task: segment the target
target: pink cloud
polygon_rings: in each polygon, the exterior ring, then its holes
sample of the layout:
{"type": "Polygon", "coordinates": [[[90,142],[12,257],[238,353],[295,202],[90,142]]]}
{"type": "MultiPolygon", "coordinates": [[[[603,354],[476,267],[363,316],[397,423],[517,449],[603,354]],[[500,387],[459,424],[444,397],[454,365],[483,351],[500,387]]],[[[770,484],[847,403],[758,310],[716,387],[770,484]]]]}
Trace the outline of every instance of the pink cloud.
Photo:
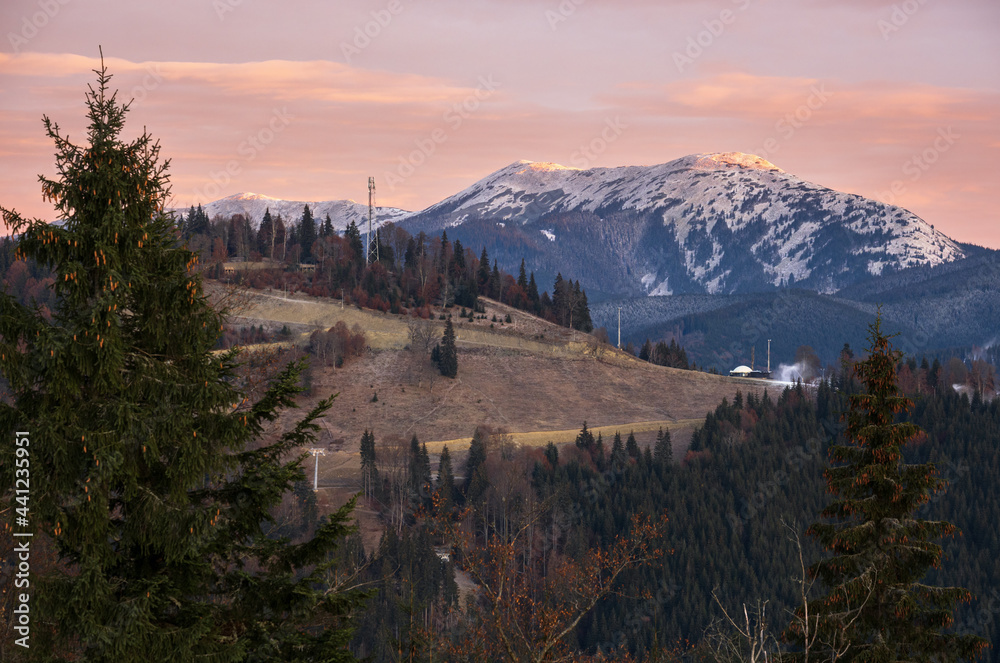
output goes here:
{"type": "MultiPolygon", "coordinates": [[[[144,125],[162,142],[164,156],[171,158],[174,201],[181,206],[243,191],[304,200],[364,197],[369,174],[378,178],[380,203],[418,210],[454,193],[496,169],[521,158],[572,165],[609,120],[619,119],[627,128],[606,149],[586,159],[589,166],[661,163],[694,152],[741,150],[760,153],[783,168],[818,184],[875,197],[903,180],[904,190],[894,199],[957,238],[1000,246],[993,177],[1000,138],[1000,98],[995,91],[904,80],[884,81],[778,73],[706,60],[700,76],[654,78],[644,70],[592,88],[573,88],[586,102],[552,103],[550,94],[536,94],[540,79],[522,80],[508,74],[482,77],[429,75],[426,67],[382,69],[325,60],[240,62],[180,62],[105,58],[123,99],[134,99],[127,126],[134,134],[144,125]],[[914,181],[904,170],[909,159],[933,145],[938,128],[951,126],[962,137],[914,181]]],[[[52,215],[38,194],[37,173],[53,174],[52,146],[41,131],[40,116],[47,113],[78,140],[84,127],[83,95],[99,60],[72,54],[26,52],[16,56],[0,55],[0,176],[1,204],[38,216],[52,215]]]]}

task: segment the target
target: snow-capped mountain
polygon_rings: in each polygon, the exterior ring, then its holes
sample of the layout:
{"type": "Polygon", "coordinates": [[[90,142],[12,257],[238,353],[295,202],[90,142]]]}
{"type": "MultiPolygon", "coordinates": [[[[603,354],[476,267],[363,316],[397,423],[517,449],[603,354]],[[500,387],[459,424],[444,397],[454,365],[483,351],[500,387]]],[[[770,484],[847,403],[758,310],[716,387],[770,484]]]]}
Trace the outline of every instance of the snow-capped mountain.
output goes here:
{"type": "Polygon", "coordinates": [[[756,156],[741,153],[695,154],[660,165],[579,170],[550,163],[522,161],[504,167],[463,191],[408,218],[401,224],[412,231],[447,229],[449,237],[459,237],[468,247],[483,245],[510,270],[525,256],[529,267],[550,278],[559,270],[607,296],[685,292],[728,293],[767,289],[789,283],[828,293],[873,274],[919,265],[936,265],[965,257],[966,249],[902,208],[809,183],[756,156]]]}
{"type": "MultiPolygon", "coordinates": [[[[483,246],[506,270],[516,272],[523,257],[541,288],[548,288],[557,273],[582,282],[594,300],[624,296],[767,291],[789,283],[828,294],[870,276],[909,267],[947,263],[969,256],[970,247],[960,245],[905,209],[806,182],[757,156],[740,153],[694,154],[661,165],[582,169],[522,160],[499,170],[453,196],[416,213],[389,207],[378,208],[377,225],[391,221],[413,233],[447,231],[449,236],[478,251],[483,246]]],[[[243,214],[256,226],[266,210],[296,223],[307,203],[317,220],[329,215],[340,233],[353,221],[364,231],[369,207],[351,200],[289,201],[243,192],[205,205],[209,217],[243,214]]]]}
{"type": "MultiPolygon", "coordinates": [[[[302,215],[304,206],[308,204],[314,218],[321,222],[329,213],[333,227],[342,233],[353,220],[364,233],[367,227],[368,205],[349,200],[313,201],[289,201],[248,192],[235,194],[207,204],[203,208],[210,219],[218,215],[229,217],[238,214],[244,215],[254,227],[258,225],[268,208],[273,218],[280,214],[286,220],[298,222],[302,215]]],[[[411,213],[400,209],[389,207],[378,207],[374,223],[379,226],[388,221],[398,221],[411,213]]],[[[180,212],[186,212],[188,208],[176,208],[180,212]]]]}

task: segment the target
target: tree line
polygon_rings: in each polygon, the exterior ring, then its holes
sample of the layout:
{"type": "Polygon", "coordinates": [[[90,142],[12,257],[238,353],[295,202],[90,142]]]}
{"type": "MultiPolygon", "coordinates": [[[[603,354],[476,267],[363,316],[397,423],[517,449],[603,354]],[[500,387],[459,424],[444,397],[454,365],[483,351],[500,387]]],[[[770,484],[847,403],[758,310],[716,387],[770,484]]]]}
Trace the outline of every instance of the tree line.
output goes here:
{"type": "Polygon", "coordinates": [[[540,291],[533,272],[527,272],[523,259],[516,277],[499,268],[484,247],[478,256],[458,240],[450,241],[445,230],[437,237],[421,232],[414,236],[394,223],[385,223],[370,240],[378,244],[378,260],[370,263],[366,259],[365,237],[352,219],[341,235],[328,215],[321,221],[316,220],[307,204],[298,220],[287,220],[266,210],[255,231],[250,220],[240,214],[210,219],[200,205],[177,217],[178,232],[191,248],[201,255],[209,276],[225,279],[222,263],[238,259],[258,263],[267,261],[275,266],[271,269],[248,269],[233,277],[255,287],[282,287],[316,296],[332,297],[366,307],[398,313],[409,309],[427,318],[430,306],[463,307],[474,311],[482,310],[477,298],[482,295],[566,327],[590,333],[593,329],[586,293],[579,282],[557,275],[550,291],[540,291]]]}

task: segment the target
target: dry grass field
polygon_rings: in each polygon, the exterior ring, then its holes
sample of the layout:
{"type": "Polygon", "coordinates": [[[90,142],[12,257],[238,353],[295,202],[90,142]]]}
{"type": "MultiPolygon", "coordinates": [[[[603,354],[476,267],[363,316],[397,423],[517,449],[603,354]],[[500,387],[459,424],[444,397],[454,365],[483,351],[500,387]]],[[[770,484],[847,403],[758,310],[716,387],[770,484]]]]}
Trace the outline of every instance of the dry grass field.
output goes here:
{"type": "MultiPolygon", "coordinates": [[[[416,323],[410,318],[344,306],[338,301],[277,292],[241,291],[229,296],[233,325],[262,325],[274,331],[286,326],[294,333],[292,342],[304,344],[312,330],[327,329],[340,321],[364,331],[369,349],[362,357],[351,359],[343,368],[313,368],[312,395],[302,397],[299,413],[287,413],[276,423],[287,428],[294,417],[328,395],[338,394],[333,407],[321,423],[322,432],[317,443],[328,452],[319,458],[319,512],[332,512],[360,490],[359,438],[366,428],[375,431],[377,448],[393,435],[407,442],[413,434],[427,444],[434,472],[444,445],[452,452],[456,471],[461,476],[471,435],[480,423],[508,431],[517,444],[535,446],[572,444],[584,421],[610,445],[615,432],[634,433],[641,447],[652,444],[660,427],[671,431],[676,461],[684,456],[694,430],[723,398],[732,398],[736,392],[769,389],[775,397],[782,386],[655,366],[605,345],[600,347],[591,336],[556,326],[496,302],[486,300],[486,320],[455,322],[459,370],[456,380],[441,377],[431,365],[426,349],[410,348],[412,327],[422,323],[431,339],[440,339],[444,323],[438,319],[416,323]],[[501,323],[510,314],[511,323],[501,323]]],[[[384,526],[371,505],[360,502],[354,512],[367,550],[375,549],[384,526]]],[[[225,295],[217,283],[208,281],[205,290],[217,301],[225,295]]],[[[312,477],[314,459],[306,458],[307,476],[312,477]]]]}
{"type": "MultiPolygon", "coordinates": [[[[653,441],[660,426],[672,432],[675,456],[682,457],[695,427],[724,397],[732,398],[736,391],[771,389],[774,396],[780,386],[765,387],[761,382],[653,366],[607,346],[598,346],[589,335],[561,328],[487,299],[486,320],[456,322],[460,372],[455,380],[440,377],[423,351],[409,348],[411,323],[407,318],[342,305],[339,301],[272,292],[248,292],[233,323],[285,325],[303,335],[311,329],[328,328],[339,321],[363,329],[370,349],[364,356],[350,360],[343,368],[316,368],[313,374],[313,395],[303,398],[303,408],[332,393],[339,395],[324,422],[320,442],[329,452],[320,461],[321,483],[346,495],[358,488],[358,443],[364,429],[375,430],[377,442],[394,435],[408,440],[414,434],[429,447],[434,464],[444,444],[461,458],[477,425],[483,424],[507,430],[520,445],[571,444],[583,422],[609,439],[618,430],[624,436],[634,431],[642,447],[653,441]],[[493,316],[502,321],[509,313],[512,323],[491,323],[493,316]]],[[[444,322],[432,320],[430,334],[439,339],[444,322]]]]}

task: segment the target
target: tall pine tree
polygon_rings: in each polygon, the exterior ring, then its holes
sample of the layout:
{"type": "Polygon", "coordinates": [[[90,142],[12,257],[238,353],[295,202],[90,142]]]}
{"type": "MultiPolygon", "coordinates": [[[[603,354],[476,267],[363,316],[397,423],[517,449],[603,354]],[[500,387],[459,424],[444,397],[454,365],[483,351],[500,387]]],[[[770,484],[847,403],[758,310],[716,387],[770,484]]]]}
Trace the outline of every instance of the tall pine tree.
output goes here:
{"type": "Polygon", "coordinates": [[[316,224],[310,209],[308,205],[305,205],[303,211],[300,221],[298,239],[301,249],[301,263],[313,263],[312,248],[317,238],[316,224]]]}
{"type": "Polygon", "coordinates": [[[669,466],[672,462],[672,441],[669,429],[665,430],[661,427],[658,432],[654,448],[654,458],[655,462],[663,466],[669,466]]]}
{"type": "Polygon", "coordinates": [[[272,258],[274,239],[274,222],[267,207],[258,230],[256,243],[258,252],[265,258],[272,258]]]}
{"type": "Polygon", "coordinates": [[[965,588],[925,586],[920,580],[942,561],[942,548],[932,541],[957,532],[951,523],[919,519],[914,513],[944,486],[931,463],[906,464],[902,450],[922,432],[913,422],[895,420],[899,414],[907,412],[914,404],[897,389],[896,366],[902,353],[892,349],[890,338],[882,332],[880,316],[869,327],[869,358],[855,364],[855,372],[866,392],[850,395],[844,444],[831,445],[830,458],[836,464],[824,473],[834,501],[822,511],[823,521],[811,525],[808,532],[833,554],[810,567],[810,573],[830,589],[827,595],[804,603],[785,636],[815,660],[883,662],[908,661],[951,661],[974,658],[987,643],[974,635],[947,633],[956,604],[972,598],[965,588]]]}
{"type": "Polygon", "coordinates": [[[376,497],[378,485],[378,479],[379,475],[377,467],[377,462],[374,432],[367,429],[363,432],[360,444],[360,450],[362,481],[363,490],[365,497],[370,499],[376,497]]]}
{"type": "Polygon", "coordinates": [[[435,490],[435,510],[438,515],[449,515],[452,511],[454,507],[456,499],[456,492],[453,469],[450,454],[446,444],[442,450],[440,457],[437,484],[435,490]]]}
{"type": "MultiPolygon", "coordinates": [[[[33,578],[32,650],[45,660],[127,661],[354,660],[344,647],[349,635],[342,618],[358,600],[328,584],[329,556],[346,532],[351,503],[333,514],[310,541],[297,545],[265,535],[273,522],[271,511],[304,475],[297,449],[311,441],[332,399],[323,400],[293,427],[275,439],[261,439],[266,425],[294,403],[302,363],[285,368],[258,402],[250,403],[237,385],[237,353],[212,354],[224,320],[202,293],[195,255],[178,244],[173,220],[163,211],[168,197],[167,163],[158,162],[159,147],[145,132],[130,143],[121,140],[127,110],[108,89],[109,76],[102,63],[97,84],[87,95],[89,145],[72,144],[47,117],[43,123],[57,150],[57,179],[40,178],[44,197],[54,202],[63,226],[55,226],[3,209],[3,218],[20,238],[19,256],[53,269],[58,304],[50,320],[4,295],[0,299],[0,374],[9,382],[9,399],[0,404],[0,431],[9,440],[15,430],[31,432],[31,524],[53,540],[58,564],[45,578],[33,578]]],[[[0,485],[13,485],[13,445],[0,445],[0,485]]]]}
{"type": "Polygon", "coordinates": [[[345,231],[345,236],[352,254],[352,259],[360,264],[365,263],[364,246],[360,231],[354,221],[352,220],[345,231]]]}
{"type": "Polygon", "coordinates": [[[438,363],[440,372],[444,376],[452,378],[456,377],[458,368],[456,338],[450,315],[446,322],[442,338],[438,363]]]}

